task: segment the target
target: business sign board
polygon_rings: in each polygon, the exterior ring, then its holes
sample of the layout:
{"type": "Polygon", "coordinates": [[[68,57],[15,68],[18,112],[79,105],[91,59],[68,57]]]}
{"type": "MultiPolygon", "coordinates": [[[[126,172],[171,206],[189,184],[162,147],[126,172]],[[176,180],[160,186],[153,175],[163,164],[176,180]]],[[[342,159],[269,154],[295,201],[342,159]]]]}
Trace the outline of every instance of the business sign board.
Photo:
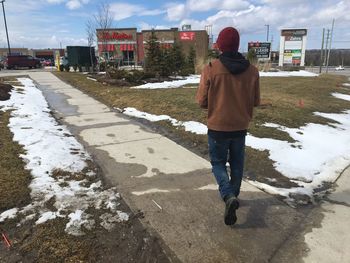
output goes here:
{"type": "Polygon", "coordinates": [[[255,51],[256,57],[259,59],[268,59],[270,58],[271,44],[270,42],[249,42],[248,45],[248,52],[252,49],[256,50],[255,51]]]}
{"type": "Polygon", "coordinates": [[[305,56],[306,43],[307,29],[286,29],[281,31],[280,52],[279,62],[279,66],[304,66],[305,56]]]}
{"type": "Polygon", "coordinates": [[[185,41],[191,41],[195,40],[195,32],[180,32],[180,40],[185,41]]]}
{"type": "Polygon", "coordinates": [[[104,40],[129,40],[133,39],[133,35],[131,34],[122,33],[114,32],[101,32],[99,35],[99,39],[104,40]]]}

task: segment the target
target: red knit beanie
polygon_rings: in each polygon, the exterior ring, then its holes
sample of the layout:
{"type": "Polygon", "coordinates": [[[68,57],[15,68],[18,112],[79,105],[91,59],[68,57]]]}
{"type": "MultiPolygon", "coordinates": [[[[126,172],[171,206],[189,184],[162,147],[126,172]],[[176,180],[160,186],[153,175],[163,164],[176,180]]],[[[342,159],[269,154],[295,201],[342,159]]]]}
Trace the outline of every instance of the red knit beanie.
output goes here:
{"type": "Polygon", "coordinates": [[[220,51],[224,52],[229,51],[238,51],[239,46],[240,38],[238,31],[235,28],[231,27],[226,27],[220,32],[217,41],[217,45],[220,51]]]}

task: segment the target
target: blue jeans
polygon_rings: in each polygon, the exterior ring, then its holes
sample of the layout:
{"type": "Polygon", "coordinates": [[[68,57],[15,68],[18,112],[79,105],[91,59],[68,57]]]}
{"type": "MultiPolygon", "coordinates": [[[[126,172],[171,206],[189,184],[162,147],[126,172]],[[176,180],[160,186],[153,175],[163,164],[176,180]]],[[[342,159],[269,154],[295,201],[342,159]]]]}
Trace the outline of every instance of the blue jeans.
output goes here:
{"type": "Polygon", "coordinates": [[[222,138],[218,139],[211,137],[213,136],[208,135],[209,153],[210,158],[212,167],[212,171],[214,175],[219,186],[219,190],[220,194],[223,199],[227,196],[231,195],[238,196],[240,192],[241,182],[242,182],[244,162],[245,148],[245,136],[236,138],[222,138]],[[226,164],[229,161],[230,169],[230,178],[228,175],[226,164]]]}

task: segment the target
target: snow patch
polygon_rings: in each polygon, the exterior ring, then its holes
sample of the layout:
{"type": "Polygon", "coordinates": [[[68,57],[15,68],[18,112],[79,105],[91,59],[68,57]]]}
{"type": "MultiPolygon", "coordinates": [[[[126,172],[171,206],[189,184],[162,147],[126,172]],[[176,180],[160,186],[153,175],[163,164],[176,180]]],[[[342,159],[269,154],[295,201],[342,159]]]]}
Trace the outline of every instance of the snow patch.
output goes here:
{"type": "Polygon", "coordinates": [[[48,211],[50,212],[46,212],[42,213],[38,220],[36,222],[37,225],[40,224],[47,222],[49,220],[51,220],[56,218],[60,215],[56,212],[54,212],[48,211]]]}
{"type": "Polygon", "coordinates": [[[350,101],[350,95],[339,93],[332,93],[333,96],[337,98],[345,100],[350,101]]]}
{"type": "MultiPolygon", "coordinates": [[[[294,143],[267,138],[259,138],[249,135],[247,136],[246,145],[261,151],[268,150],[270,159],[274,161],[274,165],[275,169],[288,178],[295,180],[304,189],[296,188],[304,194],[312,195],[312,190],[320,186],[325,182],[334,182],[343,169],[350,163],[350,148],[347,146],[350,145],[350,110],[340,114],[336,114],[314,113],[316,115],[340,122],[332,127],[327,125],[323,125],[311,123],[297,129],[284,127],[285,126],[267,124],[266,126],[276,128],[289,134],[296,142],[294,143]]],[[[279,188],[269,188],[265,189],[274,194],[279,188]]],[[[282,188],[280,194],[284,196],[285,192],[282,188]]],[[[291,193],[296,189],[288,189],[291,193]]]]}
{"type": "Polygon", "coordinates": [[[15,218],[18,212],[18,208],[15,208],[7,210],[0,214],[0,222],[2,222],[6,220],[7,219],[11,219],[15,218]]]}
{"type": "Polygon", "coordinates": [[[21,222],[38,218],[35,224],[40,224],[59,217],[70,219],[66,227],[67,232],[74,235],[82,235],[81,225],[88,229],[94,225],[93,221],[85,211],[90,208],[108,210],[112,213],[118,214],[117,210],[119,195],[114,188],[103,190],[101,181],[96,181],[96,173],[88,167],[87,162],[92,159],[80,143],[74,138],[66,127],[60,124],[51,116],[49,107],[41,91],[36,88],[31,79],[19,77],[18,81],[22,83],[25,87],[14,87],[9,100],[0,102],[0,111],[12,110],[8,127],[14,135],[14,140],[24,147],[25,152],[19,156],[26,162],[26,169],[30,170],[33,179],[30,184],[32,203],[26,207],[13,209],[6,211],[0,215],[0,222],[20,214],[26,218],[21,222]],[[53,211],[46,207],[47,201],[52,201],[53,211]],[[67,173],[71,175],[79,174],[80,179],[75,179],[73,175],[67,177],[67,173]]]}
{"type": "Polygon", "coordinates": [[[87,79],[93,81],[97,82],[97,79],[89,77],[87,77],[87,79]]]}
{"type": "Polygon", "coordinates": [[[200,80],[200,75],[190,75],[190,76],[183,78],[185,79],[171,81],[167,81],[156,83],[148,83],[141,85],[133,87],[131,88],[134,89],[159,89],[174,88],[178,88],[183,86],[187,84],[199,84],[200,80]]]}
{"type": "Polygon", "coordinates": [[[319,76],[318,74],[310,72],[303,70],[299,70],[301,71],[287,71],[269,72],[259,72],[260,77],[315,77],[319,76]]]}
{"type": "Polygon", "coordinates": [[[156,115],[140,111],[134,108],[130,107],[122,109],[123,114],[134,117],[141,118],[148,120],[152,122],[163,121],[169,121],[174,126],[180,127],[184,127],[185,131],[191,132],[197,134],[207,134],[207,126],[201,123],[193,121],[189,121],[185,122],[179,121],[178,120],[167,115],[156,115]]]}

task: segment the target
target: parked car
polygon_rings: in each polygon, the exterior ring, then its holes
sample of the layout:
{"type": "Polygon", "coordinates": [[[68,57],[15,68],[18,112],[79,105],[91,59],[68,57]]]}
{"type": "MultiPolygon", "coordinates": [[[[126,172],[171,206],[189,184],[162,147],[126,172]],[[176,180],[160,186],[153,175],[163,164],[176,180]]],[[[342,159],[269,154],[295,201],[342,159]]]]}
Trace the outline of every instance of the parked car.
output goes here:
{"type": "Polygon", "coordinates": [[[25,55],[9,55],[6,59],[4,65],[5,68],[10,69],[16,69],[22,67],[35,68],[39,68],[41,67],[41,63],[40,60],[31,56],[25,55]]]}
{"type": "Polygon", "coordinates": [[[42,63],[43,66],[52,66],[53,64],[51,60],[49,59],[45,59],[47,60],[43,60],[42,63]]]}
{"type": "Polygon", "coordinates": [[[67,57],[63,56],[61,56],[59,62],[60,64],[59,69],[60,71],[64,71],[64,70],[68,72],[69,72],[70,68],[70,65],[68,60],[67,57]]]}

